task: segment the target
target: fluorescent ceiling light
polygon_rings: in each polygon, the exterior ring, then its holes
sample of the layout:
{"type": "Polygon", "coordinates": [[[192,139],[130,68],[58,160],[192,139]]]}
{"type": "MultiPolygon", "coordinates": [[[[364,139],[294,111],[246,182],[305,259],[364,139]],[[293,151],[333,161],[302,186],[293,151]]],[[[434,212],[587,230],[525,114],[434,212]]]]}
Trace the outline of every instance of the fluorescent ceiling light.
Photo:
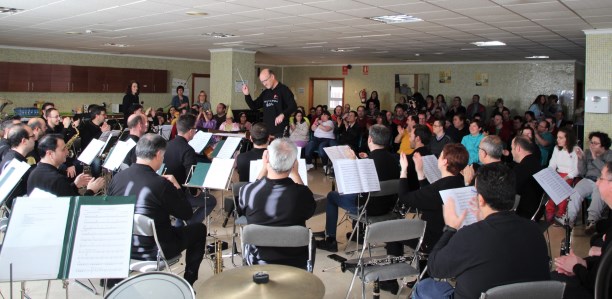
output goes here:
{"type": "Polygon", "coordinates": [[[547,59],[550,57],[548,56],[537,56],[533,55],[535,56],[529,56],[524,58],[531,59],[547,59]]]}
{"type": "Polygon", "coordinates": [[[107,43],[103,44],[103,46],[107,46],[116,47],[122,48],[131,47],[131,45],[124,44],[112,43],[107,43]]]}
{"type": "Polygon", "coordinates": [[[400,15],[390,15],[386,16],[370,17],[369,19],[380,22],[388,24],[406,23],[423,21],[422,19],[414,17],[409,15],[402,14],[400,15]]]}
{"type": "Polygon", "coordinates": [[[315,48],[320,48],[324,47],[319,45],[319,46],[314,45],[316,46],[306,46],[300,47],[304,49],[315,48]]]}
{"type": "Polygon", "coordinates": [[[331,49],[331,52],[338,53],[351,52],[354,50],[348,49],[331,49]]]}
{"type": "Polygon", "coordinates": [[[194,16],[204,16],[208,15],[208,13],[197,11],[190,11],[186,12],[187,15],[194,16]]]}
{"type": "Polygon", "coordinates": [[[505,46],[506,44],[500,41],[483,41],[479,42],[472,42],[471,44],[481,47],[492,46],[505,46]]]}
{"type": "Polygon", "coordinates": [[[215,38],[227,38],[236,37],[235,35],[231,34],[222,33],[212,32],[208,32],[210,33],[205,33],[201,35],[212,37],[215,38]]]}
{"type": "Polygon", "coordinates": [[[326,44],[329,42],[311,42],[309,43],[305,43],[308,45],[315,45],[322,44],[326,44]]]}

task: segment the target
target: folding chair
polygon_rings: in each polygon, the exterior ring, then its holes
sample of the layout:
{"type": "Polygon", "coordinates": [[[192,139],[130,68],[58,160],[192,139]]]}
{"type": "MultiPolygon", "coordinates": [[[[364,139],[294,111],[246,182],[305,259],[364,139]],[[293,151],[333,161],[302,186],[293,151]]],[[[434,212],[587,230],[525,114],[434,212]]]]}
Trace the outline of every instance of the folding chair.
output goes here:
{"type": "MultiPolygon", "coordinates": [[[[380,191],[374,192],[369,193],[368,197],[364,205],[359,207],[359,211],[358,214],[348,213],[348,218],[357,222],[358,225],[354,227],[349,239],[352,239],[353,235],[357,232],[357,239],[359,239],[359,224],[371,225],[370,224],[389,220],[398,219],[398,215],[392,210],[385,214],[376,216],[369,216],[367,213],[367,208],[369,204],[379,198],[393,195],[397,196],[399,188],[399,178],[394,180],[380,181],[380,191]]],[[[347,246],[348,248],[348,241],[347,246]]]]}
{"type": "Polygon", "coordinates": [[[512,299],[516,298],[529,299],[562,299],[565,287],[565,283],[559,281],[549,280],[547,281],[540,281],[516,283],[494,287],[481,294],[480,299],[512,299]]]}
{"type": "Polygon", "coordinates": [[[234,257],[237,252],[236,238],[237,234],[236,229],[237,226],[243,226],[247,224],[247,220],[245,216],[239,216],[237,212],[237,200],[239,197],[240,189],[250,182],[234,182],[232,185],[232,195],[230,198],[229,196],[225,198],[224,209],[227,213],[227,214],[222,226],[225,227],[230,216],[230,215],[234,217],[233,229],[232,234],[232,247],[231,258],[232,264],[236,267],[237,265],[235,264],[234,257]]]}
{"type": "Polygon", "coordinates": [[[408,263],[391,263],[383,265],[364,266],[364,254],[367,246],[362,247],[357,266],[354,270],[354,274],[346,298],[349,298],[355,279],[358,275],[362,282],[362,298],[365,298],[365,283],[391,280],[416,275],[418,280],[420,275],[419,262],[419,252],[425,231],[426,222],[420,219],[397,219],[370,224],[366,229],[364,244],[393,242],[419,238],[418,245],[414,248],[414,254],[411,261],[414,266],[408,263]]]}
{"type": "Polygon", "coordinates": [[[182,255],[180,254],[169,259],[166,258],[161,248],[156,232],[154,220],[144,215],[138,214],[134,214],[134,221],[133,234],[138,236],[153,237],[157,248],[157,256],[155,261],[146,261],[131,259],[130,264],[130,270],[132,271],[144,273],[154,271],[160,271],[164,269],[171,273],[172,273],[170,266],[178,263],[182,255]]]}
{"type": "MultiPolygon", "coordinates": [[[[548,195],[544,192],[542,195],[540,203],[537,210],[536,210],[534,214],[531,218],[532,221],[537,222],[539,221],[542,216],[542,214],[544,211],[546,204],[548,200],[548,195]]],[[[552,269],[552,252],[550,243],[549,224],[545,223],[540,225],[541,231],[541,232],[546,234],[546,240],[549,253],[550,260],[549,264],[552,269]]]]}
{"type": "MultiPolygon", "coordinates": [[[[314,266],[314,251],[312,233],[310,229],[302,226],[293,226],[285,227],[267,226],[252,224],[248,224],[242,228],[241,241],[244,253],[246,244],[257,246],[274,247],[299,247],[308,246],[308,259],[306,262],[306,269],[312,273],[314,266]]],[[[246,262],[243,256],[243,261],[246,262]]]]}

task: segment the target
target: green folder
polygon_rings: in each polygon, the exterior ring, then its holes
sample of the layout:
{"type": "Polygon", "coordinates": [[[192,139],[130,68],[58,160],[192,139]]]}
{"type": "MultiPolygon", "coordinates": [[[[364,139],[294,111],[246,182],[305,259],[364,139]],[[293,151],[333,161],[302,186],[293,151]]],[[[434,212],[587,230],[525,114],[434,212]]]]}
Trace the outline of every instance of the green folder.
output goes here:
{"type": "Polygon", "coordinates": [[[200,162],[195,165],[191,173],[191,176],[188,181],[184,186],[191,187],[203,187],[204,181],[209,170],[211,165],[210,163],[202,163],[200,162]]]}
{"type": "MultiPolygon", "coordinates": [[[[70,274],[71,264],[75,247],[75,243],[77,236],[77,228],[82,206],[90,206],[132,205],[130,213],[130,236],[133,229],[133,211],[136,201],[136,196],[96,196],[86,197],[81,196],[77,197],[45,198],[44,200],[52,201],[61,199],[68,200],[68,207],[67,216],[63,238],[60,259],[56,277],[49,276],[45,273],[55,273],[56,269],[52,268],[41,269],[45,276],[44,278],[39,272],[31,273],[19,273],[20,277],[14,277],[15,281],[20,281],[48,279],[67,279],[76,276],[70,274]]],[[[36,208],[36,204],[32,204],[32,199],[28,198],[16,198],[14,213],[24,213],[26,208],[36,208]],[[20,208],[20,202],[23,202],[24,207],[20,208]],[[28,206],[28,199],[30,203],[28,206]]],[[[0,262],[3,265],[12,260],[15,265],[19,266],[19,259],[28,259],[28,252],[21,252],[19,257],[0,255],[4,260],[0,262]]],[[[103,222],[98,225],[90,226],[91,224],[87,226],[93,237],[96,232],[102,231],[107,227],[103,222]]],[[[80,267],[85,268],[104,267],[104,261],[96,260],[95,264],[81,262],[80,267]]],[[[13,229],[17,231],[16,235],[21,235],[21,228],[17,226],[12,228],[10,219],[7,230],[7,237],[13,229]]],[[[0,280],[7,280],[8,272],[7,268],[0,280]]],[[[4,245],[7,248],[19,248],[6,243],[7,238],[4,245]]],[[[131,237],[130,241],[125,244],[127,251],[131,246],[131,237]]],[[[129,275],[129,268],[125,268],[125,276],[129,275]]],[[[40,226],[44,226],[43,222],[33,227],[35,229],[40,226]]],[[[85,235],[83,239],[90,239],[89,235],[85,235]]],[[[59,254],[59,247],[52,247],[56,250],[59,254]]],[[[127,222],[127,219],[122,218],[122,222],[127,222]]],[[[33,244],[36,244],[37,240],[32,240],[33,244]]],[[[29,261],[36,258],[30,257],[29,261]]],[[[122,236],[125,237],[125,230],[122,236]]],[[[92,278],[102,278],[100,277],[89,277],[92,278]]],[[[103,213],[101,216],[106,217],[103,213]]]]}
{"type": "Polygon", "coordinates": [[[216,145],[212,153],[212,157],[215,158],[216,158],[219,152],[223,146],[225,141],[226,140],[220,140],[216,145]]]}

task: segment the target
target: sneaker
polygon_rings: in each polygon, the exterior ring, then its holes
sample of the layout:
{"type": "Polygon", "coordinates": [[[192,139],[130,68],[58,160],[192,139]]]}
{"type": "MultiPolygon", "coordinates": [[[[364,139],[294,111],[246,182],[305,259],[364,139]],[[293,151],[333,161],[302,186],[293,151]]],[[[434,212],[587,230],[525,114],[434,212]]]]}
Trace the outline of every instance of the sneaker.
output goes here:
{"type": "Polygon", "coordinates": [[[314,168],[314,165],[312,164],[306,164],[306,170],[308,171],[314,168]]]}
{"type": "Polygon", "coordinates": [[[316,248],[324,250],[331,252],[337,252],[338,250],[337,242],[334,237],[328,237],[324,240],[320,240],[316,241],[315,246],[316,244],[316,248]]]}
{"type": "Polygon", "coordinates": [[[387,291],[393,294],[393,295],[397,295],[397,294],[399,290],[399,283],[396,281],[398,280],[391,280],[387,281],[380,281],[379,284],[379,288],[382,290],[387,291]]]}
{"type": "Polygon", "coordinates": [[[596,222],[592,220],[589,220],[587,223],[587,224],[584,231],[586,235],[592,235],[596,230],[596,222]]]}

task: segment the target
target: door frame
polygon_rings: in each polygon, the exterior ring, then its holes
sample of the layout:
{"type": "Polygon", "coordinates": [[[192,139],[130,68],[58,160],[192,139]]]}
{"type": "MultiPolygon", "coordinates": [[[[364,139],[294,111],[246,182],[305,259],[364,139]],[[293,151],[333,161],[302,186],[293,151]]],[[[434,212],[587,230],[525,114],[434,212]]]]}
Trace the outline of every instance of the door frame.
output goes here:
{"type": "MultiPolygon", "coordinates": [[[[342,105],[344,105],[345,101],[345,78],[323,77],[312,77],[310,78],[309,79],[309,89],[308,106],[304,108],[307,112],[311,108],[313,104],[313,100],[314,82],[316,80],[323,80],[327,81],[332,80],[337,80],[342,81],[343,92],[342,97],[342,105]]],[[[327,107],[333,109],[336,107],[327,107]]]]}
{"type": "MultiPolygon", "coordinates": [[[[195,92],[194,88],[195,84],[195,78],[210,78],[210,74],[202,74],[192,73],[191,78],[192,76],[191,83],[191,104],[190,106],[194,104],[195,102],[195,92]]],[[[198,93],[199,95],[199,90],[198,93]]]]}

